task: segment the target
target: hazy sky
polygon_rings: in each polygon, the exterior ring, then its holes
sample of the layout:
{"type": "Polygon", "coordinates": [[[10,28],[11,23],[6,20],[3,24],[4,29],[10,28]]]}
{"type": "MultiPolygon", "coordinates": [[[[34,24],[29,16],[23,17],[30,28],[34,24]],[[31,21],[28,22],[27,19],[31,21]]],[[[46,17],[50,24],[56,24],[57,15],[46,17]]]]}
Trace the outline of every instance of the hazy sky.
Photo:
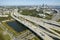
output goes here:
{"type": "Polygon", "coordinates": [[[40,5],[44,4],[53,5],[60,5],[60,0],[0,0],[0,6],[3,5],[3,6],[6,5],[40,5]]]}

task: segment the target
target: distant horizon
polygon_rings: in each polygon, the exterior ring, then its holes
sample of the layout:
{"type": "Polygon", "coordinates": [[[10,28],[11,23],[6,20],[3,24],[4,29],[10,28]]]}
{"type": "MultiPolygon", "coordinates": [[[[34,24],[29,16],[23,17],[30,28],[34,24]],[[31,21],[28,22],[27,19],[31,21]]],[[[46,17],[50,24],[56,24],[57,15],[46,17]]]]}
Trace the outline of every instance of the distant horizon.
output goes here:
{"type": "MultiPolygon", "coordinates": [[[[0,5],[1,6],[42,6],[40,5],[0,5]]],[[[49,6],[60,6],[60,5],[48,5],[49,6]]],[[[45,5],[46,5],[48,4],[44,4],[45,5]]],[[[43,4],[42,4],[42,5],[43,5],[43,4]]]]}
{"type": "Polygon", "coordinates": [[[41,5],[45,4],[55,6],[60,6],[60,0],[0,0],[0,6],[23,6],[36,5],[41,5]]]}

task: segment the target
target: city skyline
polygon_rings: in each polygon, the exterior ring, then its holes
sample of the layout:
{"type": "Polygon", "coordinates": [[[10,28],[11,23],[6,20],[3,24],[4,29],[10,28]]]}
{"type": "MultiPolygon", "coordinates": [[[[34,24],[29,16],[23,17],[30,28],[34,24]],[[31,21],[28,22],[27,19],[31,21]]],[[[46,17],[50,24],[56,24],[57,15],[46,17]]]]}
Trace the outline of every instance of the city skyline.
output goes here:
{"type": "Polygon", "coordinates": [[[51,5],[59,5],[60,7],[60,0],[0,0],[0,6],[10,6],[15,5],[13,6],[25,5],[40,5],[44,4],[51,5]]]}

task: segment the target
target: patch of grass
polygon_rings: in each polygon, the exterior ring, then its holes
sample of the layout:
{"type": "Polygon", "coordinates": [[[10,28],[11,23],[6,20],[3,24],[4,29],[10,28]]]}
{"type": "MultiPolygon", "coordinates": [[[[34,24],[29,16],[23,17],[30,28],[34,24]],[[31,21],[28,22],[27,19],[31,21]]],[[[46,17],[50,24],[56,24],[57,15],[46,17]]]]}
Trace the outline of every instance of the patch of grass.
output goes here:
{"type": "Polygon", "coordinates": [[[60,34],[60,31],[56,30],[51,28],[51,29],[60,34]]]}
{"type": "Polygon", "coordinates": [[[3,38],[5,39],[3,40],[11,40],[10,36],[7,34],[6,35],[5,34],[3,38]]]}
{"type": "Polygon", "coordinates": [[[0,21],[2,21],[7,19],[9,18],[4,17],[0,17],[0,21]]]}
{"type": "Polygon", "coordinates": [[[4,35],[3,36],[3,31],[0,31],[0,40],[11,40],[10,36],[8,34],[4,35]]]}
{"type": "MultiPolygon", "coordinates": [[[[38,11],[40,12],[36,11],[36,9],[32,10],[28,10],[26,9],[21,11],[23,12],[19,14],[25,15],[29,16],[27,15],[31,16],[40,18],[44,18],[42,17],[41,17],[37,14],[44,14],[43,11],[43,10],[38,11]]],[[[53,15],[54,14],[51,14],[45,13],[46,17],[43,19],[46,19],[51,20],[53,15]]]]}
{"type": "Polygon", "coordinates": [[[37,37],[35,37],[30,40],[41,40],[37,37]]]}
{"type": "Polygon", "coordinates": [[[60,18],[59,20],[56,22],[60,22],[60,18]]]}
{"type": "Polygon", "coordinates": [[[32,16],[36,17],[34,16],[38,16],[39,12],[38,13],[35,9],[33,10],[25,10],[27,9],[23,10],[23,12],[19,14],[27,15],[32,16]]]}
{"type": "Polygon", "coordinates": [[[14,36],[17,36],[19,34],[9,26],[8,26],[6,22],[3,22],[5,23],[1,23],[12,33],[13,33],[14,36]]]}
{"type": "Polygon", "coordinates": [[[5,32],[5,30],[3,30],[0,26],[0,40],[11,40],[10,36],[8,34],[4,35],[3,36],[3,32],[5,32]]]}
{"type": "Polygon", "coordinates": [[[13,17],[0,17],[0,21],[9,20],[13,17]]]}
{"type": "Polygon", "coordinates": [[[9,17],[0,17],[0,21],[9,20],[12,18],[10,14],[11,14],[11,13],[7,16],[9,17]]]}
{"type": "Polygon", "coordinates": [[[47,16],[43,19],[51,20],[53,15],[45,15],[47,16]]]}
{"type": "Polygon", "coordinates": [[[0,26],[0,31],[4,31],[3,30],[0,26]]]}

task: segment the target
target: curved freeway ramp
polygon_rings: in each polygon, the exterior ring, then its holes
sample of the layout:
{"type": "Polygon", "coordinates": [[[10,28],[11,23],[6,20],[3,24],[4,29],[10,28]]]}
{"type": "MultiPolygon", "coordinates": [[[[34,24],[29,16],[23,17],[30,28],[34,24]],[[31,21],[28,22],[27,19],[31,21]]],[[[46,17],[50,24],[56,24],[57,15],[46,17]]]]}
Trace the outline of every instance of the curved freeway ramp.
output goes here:
{"type": "Polygon", "coordinates": [[[60,40],[60,34],[59,34],[49,28],[53,28],[56,29],[57,31],[58,29],[60,29],[60,28],[56,27],[56,26],[54,26],[53,25],[51,26],[48,23],[45,23],[46,22],[40,21],[37,19],[38,21],[36,21],[36,19],[34,20],[34,18],[32,18],[31,17],[29,18],[29,17],[24,16],[17,13],[13,13],[11,14],[12,17],[19,22],[25,25],[26,27],[28,27],[30,30],[34,31],[38,36],[41,37],[43,40],[55,40],[56,39],[56,40],[60,40]],[[31,22],[33,22],[32,24],[31,22]],[[33,23],[35,23],[34,25],[33,23]],[[57,30],[56,28],[58,28],[57,30]],[[37,24],[35,25],[35,24],[37,24]],[[31,22],[30,21],[31,21],[31,22]],[[45,24],[44,24],[45,23],[45,24]],[[55,28],[54,28],[55,27],[55,28]]]}

